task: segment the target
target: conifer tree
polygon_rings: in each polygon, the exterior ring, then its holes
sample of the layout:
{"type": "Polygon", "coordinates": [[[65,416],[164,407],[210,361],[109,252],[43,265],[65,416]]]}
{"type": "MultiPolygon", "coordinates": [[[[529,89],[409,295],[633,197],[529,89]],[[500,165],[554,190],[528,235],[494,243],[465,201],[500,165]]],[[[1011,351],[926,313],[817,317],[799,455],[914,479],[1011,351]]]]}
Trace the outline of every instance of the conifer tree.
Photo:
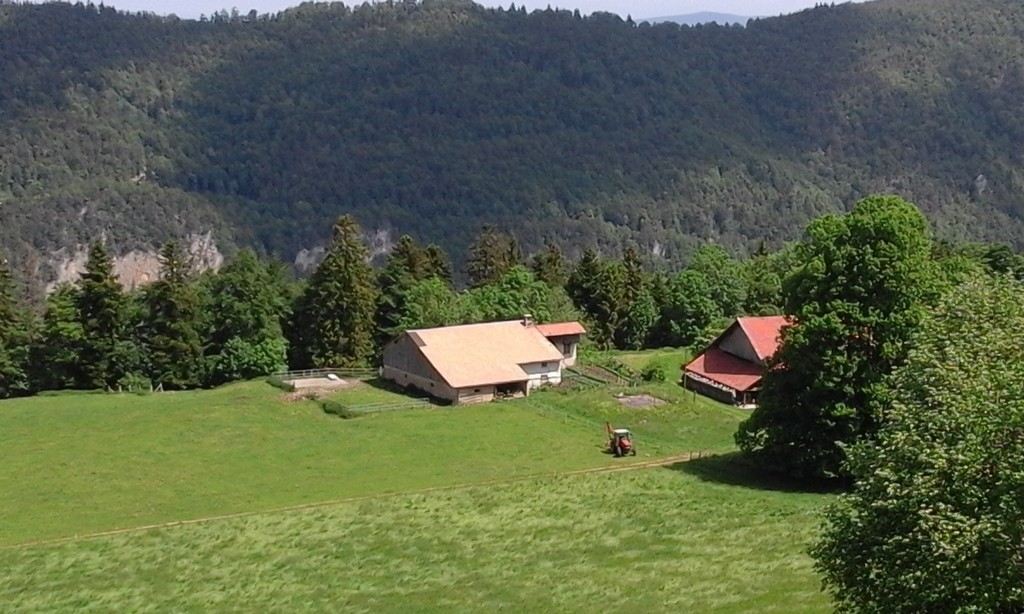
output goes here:
{"type": "Polygon", "coordinates": [[[121,285],[113,271],[113,262],[102,241],[96,241],[91,244],[84,272],[80,274],[77,297],[78,314],[82,335],[80,365],[86,387],[93,388],[113,387],[125,373],[124,343],[127,332],[126,328],[125,311],[127,299],[121,285]]]}
{"type": "Polygon", "coordinates": [[[658,318],[658,309],[651,291],[650,276],[644,271],[642,259],[639,253],[632,247],[628,247],[623,253],[623,269],[624,275],[622,293],[622,311],[617,319],[623,324],[616,329],[616,346],[622,349],[641,349],[645,347],[658,318]]]}
{"type": "Polygon", "coordinates": [[[499,279],[513,266],[519,263],[521,259],[521,251],[516,240],[512,237],[498,231],[496,226],[489,224],[485,224],[470,246],[467,261],[467,271],[471,287],[475,288],[480,287],[493,283],[499,279]]]}
{"type": "Polygon", "coordinates": [[[293,355],[301,367],[332,367],[359,366],[368,364],[375,352],[374,335],[378,292],[373,271],[368,262],[370,253],[362,240],[359,227],[352,217],[346,215],[338,219],[332,230],[332,241],[323,260],[316,269],[297,305],[294,321],[296,337],[293,355]]]}
{"type": "Polygon", "coordinates": [[[607,327],[602,323],[599,311],[599,305],[601,298],[600,283],[604,272],[605,264],[594,250],[587,248],[574,267],[566,283],[566,291],[576,307],[584,314],[584,318],[587,322],[591,340],[600,345],[604,344],[608,341],[607,334],[607,327]]]}
{"type": "Polygon", "coordinates": [[[63,283],[47,296],[39,340],[34,346],[32,362],[36,367],[33,374],[34,387],[43,390],[58,390],[72,388],[83,388],[87,386],[83,368],[82,358],[85,341],[79,310],[79,289],[73,284],[63,283]]]}
{"type": "Polygon", "coordinates": [[[563,288],[567,281],[566,262],[559,246],[555,243],[548,243],[543,251],[535,254],[531,262],[531,269],[536,279],[554,288],[563,288]]]}
{"type": "Polygon", "coordinates": [[[29,314],[19,299],[17,285],[5,258],[0,257],[0,398],[23,395],[29,392],[29,364],[31,333],[31,323],[29,314]]]}
{"type": "Polygon", "coordinates": [[[450,286],[453,279],[451,260],[445,251],[439,246],[435,244],[430,244],[425,249],[425,254],[427,258],[431,276],[438,278],[450,286]]]}
{"type": "Polygon", "coordinates": [[[378,336],[378,343],[382,343],[399,332],[398,321],[405,318],[405,306],[410,289],[421,281],[434,276],[434,268],[430,256],[425,249],[419,247],[409,235],[402,235],[388,257],[387,262],[378,275],[378,283],[380,290],[376,317],[378,336]]]}
{"type": "Polygon", "coordinates": [[[145,288],[145,301],[147,312],[145,337],[149,360],[151,377],[156,382],[165,386],[178,389],[196,387],[201,383],[203,375],[203,346],[200,332],[201,316],[199,295],[192,283],[192,270],[185,254],[175,241],[164,243],[159,255],[161,267],[160,278],[145,288]]]}

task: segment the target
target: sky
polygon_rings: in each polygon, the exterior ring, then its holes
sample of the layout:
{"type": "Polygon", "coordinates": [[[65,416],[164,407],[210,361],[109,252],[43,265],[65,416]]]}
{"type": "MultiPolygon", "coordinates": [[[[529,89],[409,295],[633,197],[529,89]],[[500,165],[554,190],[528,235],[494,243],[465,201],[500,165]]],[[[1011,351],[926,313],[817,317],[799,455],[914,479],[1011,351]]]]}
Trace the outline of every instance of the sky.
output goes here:
{"type": "MultiPolygon", "coordinates": [[[[513,2],[517,7],[525,4],[528,10],[543,9],[550,5],[555,8],[578,9],[584,14],[600,11],[617,13],[624,17],[629,14],[635,19],[680,15],[707,11],[746,16],[771,16],[793,12],[812,7],[823,0],[481,0],[475,0],[480,4],[491,7],[503,6],[507,8],[513,2]]],[[[259,13],[273,13],[298,4],[302,0],[107,0],[103,3],[125,11],[143,11],[161,14],[174,14],[183,18],[197,18],[202,14],[210,14],[219,10],[237,8],[243,14],[254,8],[259,13]]],[[[345,0],[348,5],[360,4],[363,0],[345,0]]]]}

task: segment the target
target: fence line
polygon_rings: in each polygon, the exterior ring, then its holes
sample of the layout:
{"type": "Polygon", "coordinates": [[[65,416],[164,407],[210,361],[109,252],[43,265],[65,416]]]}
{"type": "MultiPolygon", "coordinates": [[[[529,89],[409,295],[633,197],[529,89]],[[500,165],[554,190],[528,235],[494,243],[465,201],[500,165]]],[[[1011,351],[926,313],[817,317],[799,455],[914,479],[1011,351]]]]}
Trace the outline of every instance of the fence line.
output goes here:
{"type": "Polygon", "coordinates": [[[343,404],[335,400],[326,400],[321,403],[322,410],[326,413],[347,419],[369,414],[400,410],[430,407],[435,405],[430,398],[420,398],[401,401],[369,403],[352,405],[343,404]]]}
{"type": "Polygon", "coordinates": [[[378,375],[378,370],[373,368],[322,368],[318,369],[313,369],[290,371],[277,372],[270,375],[272,377],[287,380],[305,379],[320,378],[332,374],[340,376],[357,377],[375,376],[378,375]]]}

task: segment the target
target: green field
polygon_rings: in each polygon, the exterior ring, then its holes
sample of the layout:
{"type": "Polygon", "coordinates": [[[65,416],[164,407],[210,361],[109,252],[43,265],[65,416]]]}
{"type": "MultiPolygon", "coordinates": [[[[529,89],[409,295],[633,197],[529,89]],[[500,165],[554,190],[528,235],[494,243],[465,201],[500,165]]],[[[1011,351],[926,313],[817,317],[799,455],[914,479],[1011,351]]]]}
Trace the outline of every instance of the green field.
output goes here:
{"type": "MultiPolygon", "coordinates": [[[[389,611],[474,610],[581,611],[616,605],[636,611],[820,611],[828,609],[805,552],[826,496],[791,492],[751,482],[730,456],[626,472],[564,475],[575,470],[613,466],[692,451],[729,451],[739,412],[696,397],[669,382],[638,389],[597,388],[581,392],[546,391],[522,400],[471,407],[438,407],[382,413],[346,420],[324,414],[314,401],[285,401],[281,392],[257,381],[210,391],[145,395],[59,395],[0,403],[0,568],[0,601],[13,610],[304,610],[389,611]],[[613,459],[601,451],[604,421],[636,430],[642,454],[635,460],[613,459]],[[622,406],[616,395],[645,393],[666,402],[656,408],[622,406]],[[99,536],[88,534],[232,514],[243,515],[99,536]]],[[[332,395],[341,402],[376,402],[394,393],[366,384],[332,395]]]]}

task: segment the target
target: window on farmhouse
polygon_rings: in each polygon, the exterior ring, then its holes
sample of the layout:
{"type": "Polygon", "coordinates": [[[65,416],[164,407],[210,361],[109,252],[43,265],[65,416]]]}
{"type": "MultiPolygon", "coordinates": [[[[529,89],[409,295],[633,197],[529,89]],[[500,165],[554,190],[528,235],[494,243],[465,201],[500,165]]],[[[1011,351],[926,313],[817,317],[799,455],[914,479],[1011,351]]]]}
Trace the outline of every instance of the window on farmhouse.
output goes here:
{"type": "Polygon", "coordinates": [[[542,362],[541,365],[541,367],[547,367],[548,365],[548,363],[546,362],[542,362]]]}
{"type": "Polygon", "coordinates": [[[563,342],[562,347],[563,345],[563,352],[562,350],[563,355],[568,356],[572,355],[571,354],[572,348],[571,343],[567,342],[563,342]]]}

